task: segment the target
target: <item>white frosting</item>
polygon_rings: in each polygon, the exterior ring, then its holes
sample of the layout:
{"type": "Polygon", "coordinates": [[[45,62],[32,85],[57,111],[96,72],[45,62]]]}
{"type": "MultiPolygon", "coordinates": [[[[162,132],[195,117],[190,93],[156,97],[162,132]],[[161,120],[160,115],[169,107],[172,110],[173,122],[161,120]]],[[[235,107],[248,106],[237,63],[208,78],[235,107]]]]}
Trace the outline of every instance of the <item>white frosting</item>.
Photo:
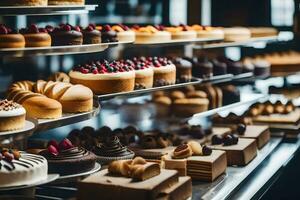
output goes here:
{"type": "Polygon", "coordinates": [[[0,118],[3,117],[11,117],[20,116],[26,114],[26,110],[22,107],[18,107],[20,108],[14,108],[16,109],[6,111],[2,110],[0,112],[0,118]]]}
{"type": "MultiPolygon", "coordinates": [[[[12,162],[20,162],[24,161],[30,164],[30,167],[26,167],[18,164],[14,164],[15,168],[15,169],[11,170],[11,171],[2,166],[0,170],[0,187],[7,187],[25,185],[30,185],[47,179],[48,170],[48,166],[47,161],[44,157],[38,155],[34,155],[25,153],[21,153],[21,157],[19,161],[15,160],[12,162]],[[36,159],[34,158],[38,158],[38,160],[36,159]]],[[[5,164],[5,161],[0,161],[3,164],[1,165],[5,164]]]]}
{"type": "Polygon", "coordinates": [[[154,73],[158,73],[157,72],[161,73],[165,73],[170,72],[176,70],[176,66],[173,64],[168,64],[168,65],[160,67],[153,67],[154,71],[154,73]]]}
{"type": "Polygon", "coordinates": [[[96,74],[90,73],[86,74],[80,73],[82,72],[74,71],[73,70],[69,72],[69,76],[72,78],[86,80],[103,80],[120,79],[125,79],[134,78],[135,76],[135,71],[121,72],[114,73],[96,74]]]}
{"type": "Polygon", "coordinates": [[[136,78],[141,78],[147,76],[153,76],[154,72],[153,68],[146,68],[141,70],[137,70],[135,71],[136,75],[136,78]]]}

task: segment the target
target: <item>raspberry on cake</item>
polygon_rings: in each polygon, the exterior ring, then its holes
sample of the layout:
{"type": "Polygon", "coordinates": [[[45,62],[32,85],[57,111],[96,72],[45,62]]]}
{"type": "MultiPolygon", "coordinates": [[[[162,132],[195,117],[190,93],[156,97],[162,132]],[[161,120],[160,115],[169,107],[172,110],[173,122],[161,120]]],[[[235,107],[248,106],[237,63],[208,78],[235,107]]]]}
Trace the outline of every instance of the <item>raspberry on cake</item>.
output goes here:
{"type": "Polygon", "coordinates": [[[34,24],[33,24],[26,28],[20,29],[20,33],[24,36],[25,40],[25,46],[28,47],[47,47],[51,46],[51,38],[49,34],[48,35],[48,30],[45,28],[38,28],[38,26],[34,24]]]}
{"type": "Polygon", "coordinates": [[[117,39],[122,42],[126,42],[131,41],[129,42],[135,41],[135,32],[130,29],[129,27],[122,24],[118,24],[120,25],[116,25],[112,26],[112,30],[116,31],[117,33],[117,39]]]}
{"type": "Polygon", "coordinates": [[[131,29],[136,32],[136,43],[149,43],[162,42],[166,42],[171,41],[171,33],[164,31],[164,27],[162,26],[156,26],[156,27],[148,25],[149,26],[143,27],[135,26],[131,29]]]}
{"type": "Polygon", "coordinates": [[[115,30],[114,31],[110,25],[105,25],[103,26],[97,26],[96,29],[100,31],[101,31],[101,38],[103,43],[118,42],[117,33],[115,30]]]}
{"type": "Polygon", "coordinates": [[[4,25],[0,24],[0,48],[24,48],[25,46],[25,39],[23,35],[19,34],[18,30],[15,30],[11,29],[4,25]]]}
{"type": "Polygon", "coordinates": [[[176,66],[170,60],[166,58],[151,57],[147,59],[153,64],[154,74],[154,85],[155,87],[160,86],[170,85],[175,84],[176,80],[176,66]]]}
{"type": "Polygon", "coordinates": [[[133,67],[127,63],[123,63],[119,61],[115,61],[110,63],[105,60],[103,61],[94,61],[87,64],[75,66],[72,71],[71,70],[69,74],[71,81],[71,83],[76,84],[80,84],[84,85],[88,87],[96,94],[105,94],[130,91],[134,90],[135,76],[135,72],[133,67]]]}
{"type": "Polygon", "coordinates": [[[86,28],[82,30],[83,36],[83,44],[97,44],[101,43],[102,39],[101,41],[101,32],[97,30],[96,31],[96,26],[93,24],[89,24],[86,28]]]}
{"type": "Polygon", "coordinates": [[[169,32],[170,32],[173,40],[186,40],[191,39],[189,40],[196,39],[197,37],[197,33],[190,27],[186,25],[179,25],[181,26],[171,27],[166,27],[165,30],[169,32]]]}
{"type": "Polygon", "coordinates": [[[82,45],[83,41],[83,35],[79,26],[72,26],[68,24],[60,24],[59,27],[54,28],[51,26],[46,26],[46,28],[50,34],[51,36],[52,42],[52,46],[74,45],[82,45]]]}

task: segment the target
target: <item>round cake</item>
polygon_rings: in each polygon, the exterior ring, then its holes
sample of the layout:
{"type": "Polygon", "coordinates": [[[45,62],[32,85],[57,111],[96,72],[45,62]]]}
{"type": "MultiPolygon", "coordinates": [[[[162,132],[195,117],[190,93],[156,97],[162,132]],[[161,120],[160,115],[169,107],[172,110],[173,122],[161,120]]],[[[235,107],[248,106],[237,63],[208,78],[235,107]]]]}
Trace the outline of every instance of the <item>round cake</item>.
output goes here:
{"type": "Polygon", "coordinates": [[[88,64],[76,66],[73,69],[69,74],[71,81],[71,83],[76,84],[80,84],[84,85],[88,87],[96,94],[105,94],[121,92],[125,92],[134,90],[135,78],[135,72],[132,66],[121,62],[115,61],[111,63],[107,61],[95,61],[97,62],[92,62],[88,64]]]}
{"type": "Polygon", "coordinates": [[[29,28],[26,28],[20,29],[20,33],[24,36],[25,40],[25,46],[28,47],[47,47],[51,46],[51,38],[49,34],[48,33],[47,29],[43,28],[38,28],[35,24],[31,24],[29,28]]]}
{"type": "Polygon", "coordinates": [[[224,31],[220,28],[210,27],[197,25],[193,25],[192,27],[197,33],[197,37],[200,38],[219,39],[224,39],[224,31]]]}
{"type": "Polygon", "coordinates": [[[213,64],[206,58],[201,58],[201,57],[197,59],[197,63],[196,61],[195,64],[193,68],[193,74],[195,77],[204,78],[208,78],[212,76],[213,76],[213,64]]]}
{"type": "Polygon", "coordinates": [[[133,27],[133,31],[135,31],[136,35],[136,43],[156,43],[167,42],[171,41],[171,34],[168,32],[163,30],[163,27],[158,27],[150,26],[151,25],[144,27],[139,27],[137,26],[133,27]]]}
{"type": "Polygon", "coordinates": [[[1,0],[0,3],[1,6],[47,6],[48,4],[48,0],[1,0]]]}
{"type": "Polygon", "coordinates": [[[48,0],[48,5],[83,5],[85,4],[85,0],[48,0]]]}
{"type": "Polygon", "coordinates": [[[13,30],[5,26],[0,24],[0,48],[24,48],[25,46],[25,39],[23,35],[21,34],[19,34],[18,30],[13,30]]]}
{"type": "Polygon", "coordinates": [[[197,37],[197,33],[191,27],[184,25],[180,25],[182,26],[172,27],[166,27],[165,30],[171,33],[171,36],[172,40],[189,40],[196,39],[197,37]]]}
{"type": "Polygon", "coordinates": [[[185,98],[183,99],[178,99],[173,102],[173,108],[172,106],[173,114],[180,117],[189,117],[197,113],[203,112],[208,110],[209,100],[205,98],[188,98],[190,99],[185,98]]]}
{"type": "Polygon", "coordinates": [[[225,28],[223,29],[224,33],[224,40],[228,42],[242,41],[247,40],[251,38],[251,33],[249,29],[248,28],[240,27],[234,27],[232,28],[225,28]]]}
{"type": "Polygon", "coordinates": [[[102,26],[96,27],[98,28],[96,29],[101,31],[102,42],[105,43],[118,42],[117,36],[117,32],[113,30],[111,26],[109,25],[106,25],[102,26]]]}
{"type": "Polygon", "coordinates": [[[91,24],[89,26],[82,30],[83,36],[83,44],[97,44],[101,43],[102,39],[101,41],[101,32],[97,30],[96,29],[95,25],[91,24]]]}
{"type": "Polygon", "coordinates": [[[118,41],[122,42],[135,41],[135,32],[131,30],[130,29],[130,28],[124,25],[120,24],[121,25],[116,25],[112,26],[112,30],[116,31],[117,33],[117,37],[118,41]]]}
{"type": "Polygon", "coordinates": [[[25,125],[26,110],[19,104],[16,103],[12,101],[5,100],[1,100],[0,103],[0,132],[3,131],[8,131],[22,129],[25,125]]]}
{"type": "Polygon", "coordinates": [[[49,32],[51,36],[52,42],[52,46],[56,46],[73,45],[82,45],[83,41],[83,35],[81,32],[81,31],[80,27],[76,26],[72,26],[68,24],[60,24],[60,26],[56,28],[54,28],[50,26],[46,26],[46,28],[49,32]]]}
{"type": "Polygon", "coordinates": [[[162,86],[175,84],[176,82],[176,67],[171,61],[166,58],[160,58],[154,57],[150,59],[149,60],[153,63],[154,75],[154,84],[152,84],[156,87],[162,86]]]}
{"type": "Polygon", "coordinates": [[[37,155],[30,154],[23,152],[19,152],[15,150],[0,148],[0,187],[9,187],[34,184],[47,179],[48,171],[48,166],[47,161],[44,157],[37,155]]]}
{"type": "Polygon", "coordinates": [[[91,170],[95,167],[96,157],[93,153],[83,148],[76,147],[67,139],[63,139],[59,144],[55,141],[49,141],[47,149],[40,152],[40,155],[44,156],[47,159],[49,168],[47,173],[57,173],[61,175],[67,175],[80,173],[85,172],[91,170]]]}
{"type": "Polygon", "coordinates": [[[192,77],[192,71],[193,63],[188,60],[181,58],[176,58],[172,60],[174,61],[173,62],[176,67],[176,76],[177,82],[181,83],[182,82],[187,82],[191,81],[192,77]]]}

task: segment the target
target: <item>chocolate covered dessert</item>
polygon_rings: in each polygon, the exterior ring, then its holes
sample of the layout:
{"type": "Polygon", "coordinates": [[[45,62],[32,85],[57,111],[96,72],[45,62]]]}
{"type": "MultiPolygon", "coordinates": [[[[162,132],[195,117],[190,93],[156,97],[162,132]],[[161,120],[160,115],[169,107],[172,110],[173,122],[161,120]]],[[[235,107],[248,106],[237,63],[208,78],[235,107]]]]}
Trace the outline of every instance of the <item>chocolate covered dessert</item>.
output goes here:
{"type": "Polygon", "coordinates": [[[55,28],[54,28],[50,26],[46,26],[46,28],[50,34],[52,39],[52,46],[56,46],[73,45],[81,45],[83,42],[83,35],[79,26],[72,26],[68,24],[60,24],[60,26],[55,28]]]}
{"type": "Polygon", "coordinates": [[[97,44],[101,43],[101,32],[97,30],[96,31],[96,26],[93,24],[91,24],[86,27],[86,28],[82,30],[83,38],[83,44],[97,44]]]}
{"type": "Polygon", "coordinates": [[[57,173],[61,175],[67,175],[80,173],[88,171],[94,168],[96,160],[96,156],[91,152],[81,147],[77,147],[72,144],[69,139],[63,139],[59,144],[55,141],[49,141],[47,149],[40,152],[40,154],[46,158],[48,162],[48,173],[57,173]]]}
{"type": "Polygon", "coordinates": [[[103,26],[99,28],[101,32],[101,36],[102,40],[103,43],[118,42],[117,36],[117,32],[112,29],[111,26],[107,25],[106,25],[104,26],[103,26]]]}
{"type": "Polygon", "coordinates": [[[206,58],[198,58],[197,61],[193,67],[193,75],[200,78],[208,78],[212,76],[213,76],[213,64],[206,58]]]}
{"type": "Polygon", "coordinates": [[[188,82],[191,81],[192,77],[192,62],[191,62],[188,60],[181,58],[175,58],[173,61],[173,62],[176,67],[176,81],[180,83],[184,82],[188,82]]]}

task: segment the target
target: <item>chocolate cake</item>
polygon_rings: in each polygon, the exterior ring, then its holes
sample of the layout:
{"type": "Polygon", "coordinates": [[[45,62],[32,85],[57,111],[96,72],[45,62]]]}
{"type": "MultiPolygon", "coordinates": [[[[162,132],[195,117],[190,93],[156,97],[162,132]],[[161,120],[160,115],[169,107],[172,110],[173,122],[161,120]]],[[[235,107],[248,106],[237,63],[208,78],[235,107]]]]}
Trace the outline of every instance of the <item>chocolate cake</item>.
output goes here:
{"type": "Polygon", "coordinates": [[[188,60],[181,58],[177,58],[173,60],[174,65],[175,63],[176,69],[176,81],[180,83],[183,82],[189,82],[192,78],[192,62],[191,62],[188,60]]]}
{"type": "Polygon", "coordinates": [[[206,58],[198,58],[197,61],[193,67],[193,75],[196,77],[203,78],[207,78],[213,76],[213,64],[206,58]]]}
{"type": "Polygon", "coordinates": [[[49,141],[47,149],[40,152],[40,154],[46,158],[48,162],[48,173],[57,173],[61,175],[67,175],[80,173],[88,171],[94,168],[96,160],[96,156],[91,152],[83,148],[79,147],[75,147],[68,139],[65,139],[58,144],[56,141],[49,141]]]}
{"type": "Polygon", "coordinates": [[[82,30],[83,36],[83,44],[97,44],[101,43],[101,32],[97,30],[96,29],[95,25],[91,24],[89,26],[82,30]]]}
{"type": "Polygon", "coordinates": [[[50,26],[47,26],[46,28],[50,34],[52,39],[52,46],[56,46],[73,45],[81,45],[83,42],[83,36],[80,27],[76,26],[72,26],[68,24],[62,24],[58,27],[54,28],[50,26]]]}
{"type": "Polygon", "coordinates": [[[227,74],[227,64],[223,62],[217,61],[219,60],[214,59],[213,61],[212,59],[213,67],[213,75],[215,76],[219,75],[223,75],[227,74]]]}
{"type": "Polygon", "coordinates": [[[106,25],[102,27],[101,34],[102,42],[105,43],[114,42],[118,42],[117,37],[117,32],[112,30],[112,28],[108,25],[106,25]]]}

